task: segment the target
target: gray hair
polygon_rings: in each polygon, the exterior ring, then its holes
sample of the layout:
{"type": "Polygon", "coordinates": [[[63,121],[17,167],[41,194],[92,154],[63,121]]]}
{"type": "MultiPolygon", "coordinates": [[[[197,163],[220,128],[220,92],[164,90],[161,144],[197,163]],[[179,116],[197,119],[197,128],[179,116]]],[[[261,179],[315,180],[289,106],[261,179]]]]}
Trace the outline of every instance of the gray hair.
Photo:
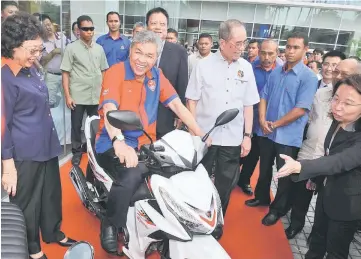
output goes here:
{"type": "Polygon", "coordinates": [[[135,35],[132,40],[131,47],[138,43],[144,44],[145,43],[152,43],[156,44],[157,48],[157,56],[159,56],[161,51],[162,46],[162,42],[159,36],[153,32],[148,30],[143,30],[135,35]]]}
{"type": "Polygon", "coordinates": [[[236,19],[230,19],[221,23],[219,27],[219,39],[228,40],[231,38],[231,30],[235,27],[244,27],[244,24],[240,21],[236,19]]]}
{"type": "Polygon", "coordinates": [[[136,22],[133,27],[133,31],[134,30],[139,27],[145,27],[143,23],[139,21],[140,22],[136,22]]]}
{"type": "Polygon", "coordinates": [[[261,48],[263,43],[274,43],[276,47],[276,51],[278,52],[278,48],[279,46],[278,41],[277,41],[273,39],[267,38],[269,39],[264,39],[260,44],[260,50],[261,48]]]}

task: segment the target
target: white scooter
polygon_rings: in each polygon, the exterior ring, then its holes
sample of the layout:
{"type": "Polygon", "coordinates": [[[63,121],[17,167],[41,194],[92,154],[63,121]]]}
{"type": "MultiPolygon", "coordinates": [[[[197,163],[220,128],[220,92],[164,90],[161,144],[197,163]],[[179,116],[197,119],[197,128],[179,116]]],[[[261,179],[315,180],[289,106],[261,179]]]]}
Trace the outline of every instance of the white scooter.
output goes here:
{"type": "MultiPolygon", "coordinates": [[[[217,191],[203,166],[200,162],[207,151],[205,141],[214,128],[232,121],[239,113],[239,109],[232,109],[224,112],[218,117],[214,126],[203,139],[180,130],[174,130],[153,144],[141,146],[139,154],[139,161],[145,163],[150,172],[143,176],[145,180],[134,195],[127,215],[127,226],[124,230],[124,242],[123,251],[130,259],[144,259],[151,251],[158,250],[163,258],[182,259],[226,259],[231,258],[211,234],[216,230],[222,229],[224,223],[220,199],[217,191]]],[[[95,134],[98,129],[98,116],[87,118],[85,126],[89,163],[88,170],[92,170],[96,179],[91,183],[85,179],[84,175],[79,167],[73,167],[70,173],[73,183],[85,207],[101,219],[105,214],[106,198],[113,181],[111,175],[105,172],[97,163],[94,150],[95,134]]],[[[143,129],[140,119],[136,114],[130,111],[112,111],[107,114],[107,119],[111,125],[122,130],[141,130],[148,135],[143,129]]]]}

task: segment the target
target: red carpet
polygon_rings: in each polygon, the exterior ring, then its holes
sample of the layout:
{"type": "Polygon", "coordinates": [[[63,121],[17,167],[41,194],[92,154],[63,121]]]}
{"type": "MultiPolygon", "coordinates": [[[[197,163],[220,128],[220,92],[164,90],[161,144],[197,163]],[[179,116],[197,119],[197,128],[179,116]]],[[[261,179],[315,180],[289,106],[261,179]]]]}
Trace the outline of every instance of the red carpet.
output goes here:
{"type": "MultiPolygon", "coordinates": [[[[249,208],[244,205],[244,201],[248,198],[237,188],[232,194],[232,196],[225,220],[225,225],[224,234],[220,242],[232,259],[292,259],[293,257],[289,244],[285,236],[282,223],[278,222],[275,226],[266,227],[261,224],[261,220],[267,211],[267,208],[249,208]]],[[[69,162],[61,168],[61,175],[63,194],[63,220],[62,229],[66,234],[75,239],[88,241],[94,246],[96,259],[101,259],[120,258],[120,257],[108,255],[101,247],[99,238],[100,228],[100,223],[98,219],[92,215],[83,207],[69,178],[69,172],[72,164],[69,162]]],[[[54,244],[42,244],[43,250],[50,259],[62,259],[66,249],[54,244]]],[[[252,186],[255,186],[258,175],[258,168],[252,179],[252,186]]],[[[86,159],[83,155],[82,164],[82,168],[86,168],[86,159]]],[[[155,259],[160,258],[156,255],[152,255],[149,259],[155,259]]]]}

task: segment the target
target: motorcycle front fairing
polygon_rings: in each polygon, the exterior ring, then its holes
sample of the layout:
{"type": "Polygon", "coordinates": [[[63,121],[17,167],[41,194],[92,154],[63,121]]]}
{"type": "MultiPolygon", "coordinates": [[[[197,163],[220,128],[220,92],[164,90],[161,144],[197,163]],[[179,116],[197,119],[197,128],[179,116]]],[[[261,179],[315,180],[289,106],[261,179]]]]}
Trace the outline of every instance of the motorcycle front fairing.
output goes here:
{"type": "Polygon", "coordinates": [[[207,145],[203,142],[199,136],[193,136],[189,133],[178,129],[172,131],[164,136],[159,140],[154,143],[155,146],[163,146],[165,151],[160,151],[154,152],[154,154],[163,166],[176,166],[183,169],[188,170],[194,170],[201,161],[207,151],[207,145]]]}

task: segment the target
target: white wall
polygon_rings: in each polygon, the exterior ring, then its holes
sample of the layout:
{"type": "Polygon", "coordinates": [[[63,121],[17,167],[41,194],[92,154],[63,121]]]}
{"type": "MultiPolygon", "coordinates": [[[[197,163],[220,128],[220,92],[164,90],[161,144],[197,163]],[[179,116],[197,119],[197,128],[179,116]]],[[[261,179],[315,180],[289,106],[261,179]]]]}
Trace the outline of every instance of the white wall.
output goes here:
{"type": "Polygon", "coordinates": [[[95,34],[94,41],[100,36],[108,32],[108,29],[106,23],[106,14],[111,11],[119,12],[119,1],[78,1],[70,1],[71,19],[72,22],[76,21],[77,18],[82,15],[87,15],[91,17],[93,21],[95,28],[95,34]]]}

